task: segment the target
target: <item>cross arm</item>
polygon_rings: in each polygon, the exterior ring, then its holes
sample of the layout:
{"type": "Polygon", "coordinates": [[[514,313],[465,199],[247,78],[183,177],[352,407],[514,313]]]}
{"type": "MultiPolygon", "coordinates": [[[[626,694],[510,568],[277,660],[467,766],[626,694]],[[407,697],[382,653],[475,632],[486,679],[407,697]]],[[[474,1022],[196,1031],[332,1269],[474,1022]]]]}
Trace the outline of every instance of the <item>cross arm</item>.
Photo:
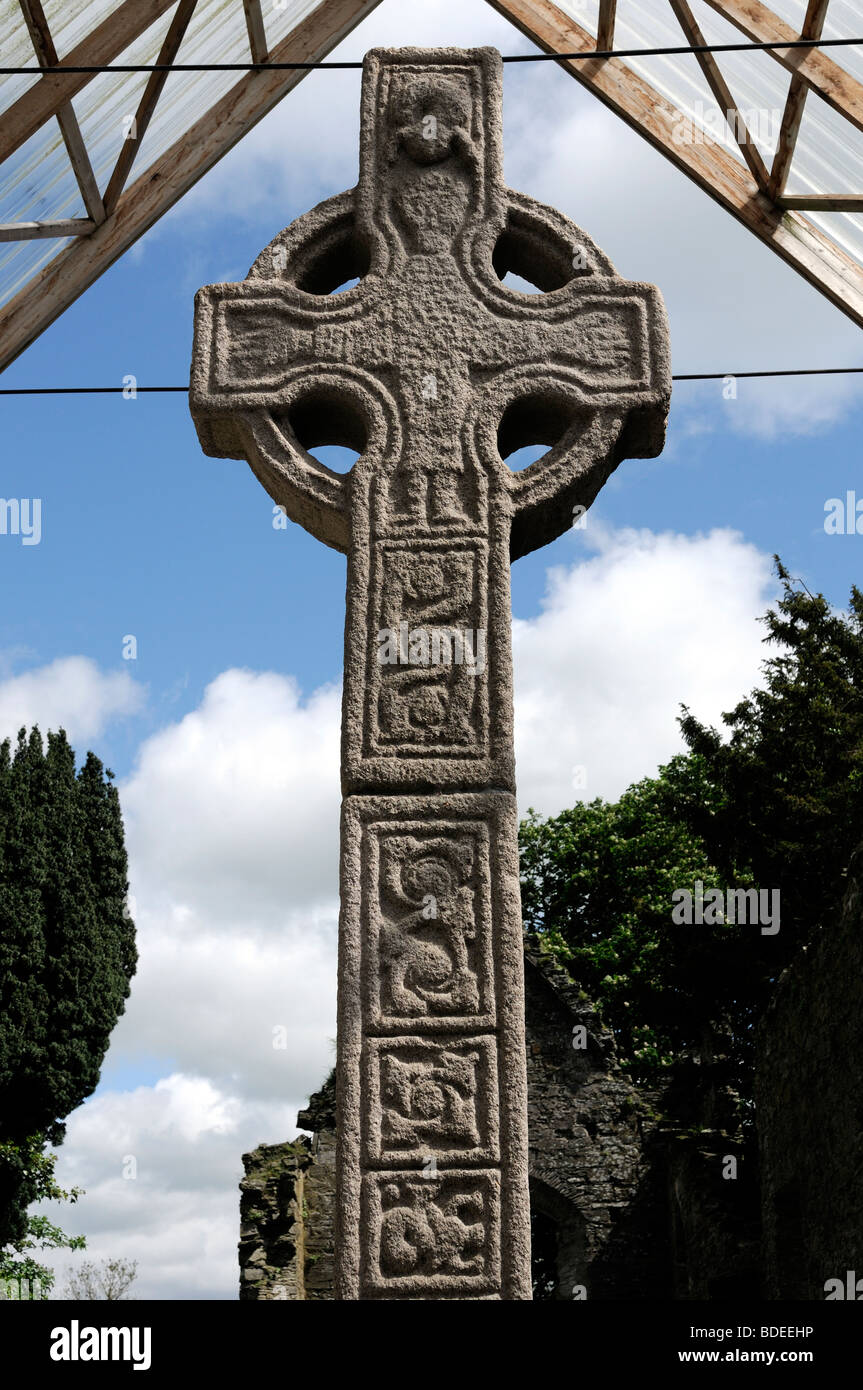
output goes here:
{"type": "Polygon", "coordinates": [[[325,315],[312,303],[303,309],[300,301],[309,297],[276,282],[249,282],[207,286],[196,295],[194,342],[189,404],[204,452],[213,457],[245,458],[273,499],[297,522],[326,544],[345,551],[349,539],[347,479],[316,460],[307,449],[318,444],[343,444],[359,447],[351,432],[350,411],[317,412],[329,424],[312,438],[302,430],[314,400],[326,393],[326,369],[313,370],[326,333],[325,315]]]}
{"type": "Polygon", "coordinates": [[[518,364],[496,374],[489,382],[480,421],[498,421],[496,439],[479,440],[481,453],[496,447],[503,458],[528,444],[544,443],[552,446],[538,461],[507,476],[512,507],[512,555],[513,559],[556,538],[572,525],[574,508],[588,508],[612,471],[624,458],[657,456],[663,448],[671,388],[668,330],[663,298],[654,286],[630,282],[613,275],[578,281],[544,297],[523,295],[522,318],[510,322],[508,351],[518,364]]]}
{"type": "Polygon", "coordinates": [[[520,472],[503,467],[502,478],[511,511],[511,554],[513,559],[553,540],[572,524],[574,507],[588,508],[612,470],[626,457],[653,457],[662,451],[671,391],[669,331],[664,303],[656,286],[625,280],[585,231],[556,210],[512,190],[506,190],[506,225],[503,234],[480,228],[467,271],[472,291],[482,306],[469,351],[476,390],[471,447],[476,465],[495,473],[513,452],[527,445],[548,444],[548,452],[520,472]],[[536,286],[540,293],[524,293],[504,282],[508,270],[536,286]]]}

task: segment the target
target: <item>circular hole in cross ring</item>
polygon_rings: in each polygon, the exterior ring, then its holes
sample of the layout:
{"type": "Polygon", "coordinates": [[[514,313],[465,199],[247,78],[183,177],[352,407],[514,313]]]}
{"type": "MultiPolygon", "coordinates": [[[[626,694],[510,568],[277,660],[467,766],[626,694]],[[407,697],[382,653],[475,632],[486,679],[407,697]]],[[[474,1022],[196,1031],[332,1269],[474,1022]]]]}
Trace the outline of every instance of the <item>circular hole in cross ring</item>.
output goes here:
{"type": "Polygon", "coordinates": [[[370,254],[367,247],[354,232],[352,221],[347,219],[336,224],[321,240],[314,242],[299,252],[292,267],[292,277],[298,289],[317,295],[330,295],[342,293],[358,284],[368,272],[370,264],[370,254]]]}
{"type": "Polygon", "coordinates": [[[545,225],[516,210],[510,210],[506,226],[496,242],[492,256],[494,271],[503,284],[522,293],[548,293],[562,288],[572,280],[592,273],[588,249],[552,231],[545,225]]]}
{"type": "Polygon", "coordinates": [[[348,473],[368,445],[368,429],[365,417],[358,403],[335,385],[324,385],[313,385],[293,402],[288,409],[273,415],[277,425],[288,428],[302,448],[324,466],[337,473],[348,473]]]}
{"type": "Polygon", "coordinates": [[[561,395],[538,391],[525,393],[510,403],[505,410],[498,427],[498,449],[501,457],[513,471],[519,471],[540,458],[559,442],[578,419],[578,409],[574,402],[561,395]]]}

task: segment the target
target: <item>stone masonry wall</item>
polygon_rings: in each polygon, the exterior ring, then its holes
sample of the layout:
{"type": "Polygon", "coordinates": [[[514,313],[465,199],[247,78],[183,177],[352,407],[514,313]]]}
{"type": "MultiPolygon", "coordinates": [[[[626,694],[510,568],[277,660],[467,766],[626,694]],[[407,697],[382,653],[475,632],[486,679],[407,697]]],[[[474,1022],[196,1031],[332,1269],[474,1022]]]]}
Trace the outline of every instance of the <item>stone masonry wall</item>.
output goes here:
{"type": "Polygon", "coordinates": [[[294,1142],[260,1146],[242,1157],[246,1174],[241,1183],[241,1222],[239,1256],[241,1270],[240,1299],[261,1301],[302,1299],[306,1297],[304,1286],[304,1242],[303,1211],[305,1176],[313,1160],[310,1142],[302,1137],[294,1142]]]}
{"type": "Polygon", "coordinates": [[[838,923],[821,933],[782,975],[758,1033],[756,1100],[760,1149],[765,1280],[767,1297],[824,1300],[827,1279],[845,1280],[850,1271],[863,1278],[863,1013],[860,996],[863,977],[863,846],[859,847],[849,866],[848,885],[838,923]]]}
{"type": "Polygon", "coordinates": [[[582,1286],[589,1299],[654,1297],[667,1277],[667,1255],[661,1193],[647,1157],[647,1143],[656,1125],[652,1095],[637,1092],[618,1069],[611,1032],[601,1023],[591,1003],[564,971],[528,944],[525,971],[527,1034],[529,1161],[532,1208],[558,1223],[558,1299],[572,1298],[575,1286],[582,1286]]]}

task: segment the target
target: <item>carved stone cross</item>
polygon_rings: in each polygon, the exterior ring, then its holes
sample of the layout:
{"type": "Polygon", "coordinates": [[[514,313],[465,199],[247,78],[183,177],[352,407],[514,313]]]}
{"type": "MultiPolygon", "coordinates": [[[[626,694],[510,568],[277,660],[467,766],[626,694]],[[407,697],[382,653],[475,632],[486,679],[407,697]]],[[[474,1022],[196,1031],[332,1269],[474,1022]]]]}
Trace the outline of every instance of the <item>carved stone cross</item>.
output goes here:
{"type": "Polygon", "coordinates": [[[337,1296],[344,1299],[530,1299],[531,1293],[523,982],[513,745],[509,562],[563,533],[623,458],[654,456],[662,447],[670,389],[666,320],[657,289],[624,281],[586,235],[558,213],[504,187],[501,172],[501,59],[494,49],[371,51],[364,64],[359,185],[296,220],[260,255],[245,282],[204,287],[197,296],[190,404],[204,452],[246,459],[277,504],[316,537],[348,555],[342,750],[343,794],[338,1025],[337,1296]],[[322,465],[307,450],[331,444],[352,447],[360,457],[345,476],[322,465]],[[537,462],[513,472],[503,459],[528,442],[552,446],[537,462]],[[543,293],[525,294],[500,282],[508,269],[533,282],[543,293]]]}

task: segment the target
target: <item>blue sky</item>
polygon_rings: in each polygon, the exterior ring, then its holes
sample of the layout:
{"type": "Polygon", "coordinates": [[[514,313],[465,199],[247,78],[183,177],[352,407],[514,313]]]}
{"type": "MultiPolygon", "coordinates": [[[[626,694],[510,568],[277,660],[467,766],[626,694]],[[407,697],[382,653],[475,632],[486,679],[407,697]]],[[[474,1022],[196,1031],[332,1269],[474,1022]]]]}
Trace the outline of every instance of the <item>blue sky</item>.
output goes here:
{"type": "MultiPolygon", "coordinates": [[[[254,1144],[292,1136],[297,1108],[331,1065],[335,974],[338,732],[345,560],[292,525],[274,530],[272,504],[245,464],[202,455],[184,396],[2,398],[2,496],[42,499],[41,544],[0,535],[0,582],[5,597],[0,655],[0,737],[25,721],[66,725],[79,754],[91,746],[118,776],[126,821],[141,964],[95,1096],[72,1117],[59,1173],[89,1190],[76,1211],[95,1253],[138,1257],[142,1295],[233,1298],[239,1155],[254,1144]],[[138,1184],[117,1183],[121,1160],[130,1149],[140,1156],[138,1184]],[[268,1033],[280,1021],[292,1030],[289,1055],[275,1056],[268,1033]],[[137,660],[122,660],[123,637],[137,637],[137,660]]],[[[825,501],[863,487],[860,448],[863,396],[857,378],[739,383],[737,399],[723,400],[721,382],[675,388],[667,448],[660,459],[624,462],[600,496],[584,532],[572,532],[513,567],[517,750],[521,803],[553,814],[581,794],[614,796],[676,750],[678,702],[713,720],[752,687],[762,653],[756,619],[773,593],[769,556],[778,551],[793,573],[843,607],[852,582],[863,582],[863,536],[825,535],[825,501]],[[587,793],[573,790],[573,765],[589,767],[587,793]]],[[[626,276],[659,283],[669,307],[676,372],[863,364],[857,329],[557,69],[507,68],[504,100],[507,180],[580,221],[626,276]]],[[[188,380],[194,291],[205,282],[242,278],[262,247],[294,217],[356,179],[357,74],[318,73],[314,74],[6,371],[2,386],[118,385],[131,372],[142,386],[188,380]]],[[[513,52],[525,43],[484,4],[385,2],[341,51],[352,58],[378,42],[490,42],[513,52]]]]}

